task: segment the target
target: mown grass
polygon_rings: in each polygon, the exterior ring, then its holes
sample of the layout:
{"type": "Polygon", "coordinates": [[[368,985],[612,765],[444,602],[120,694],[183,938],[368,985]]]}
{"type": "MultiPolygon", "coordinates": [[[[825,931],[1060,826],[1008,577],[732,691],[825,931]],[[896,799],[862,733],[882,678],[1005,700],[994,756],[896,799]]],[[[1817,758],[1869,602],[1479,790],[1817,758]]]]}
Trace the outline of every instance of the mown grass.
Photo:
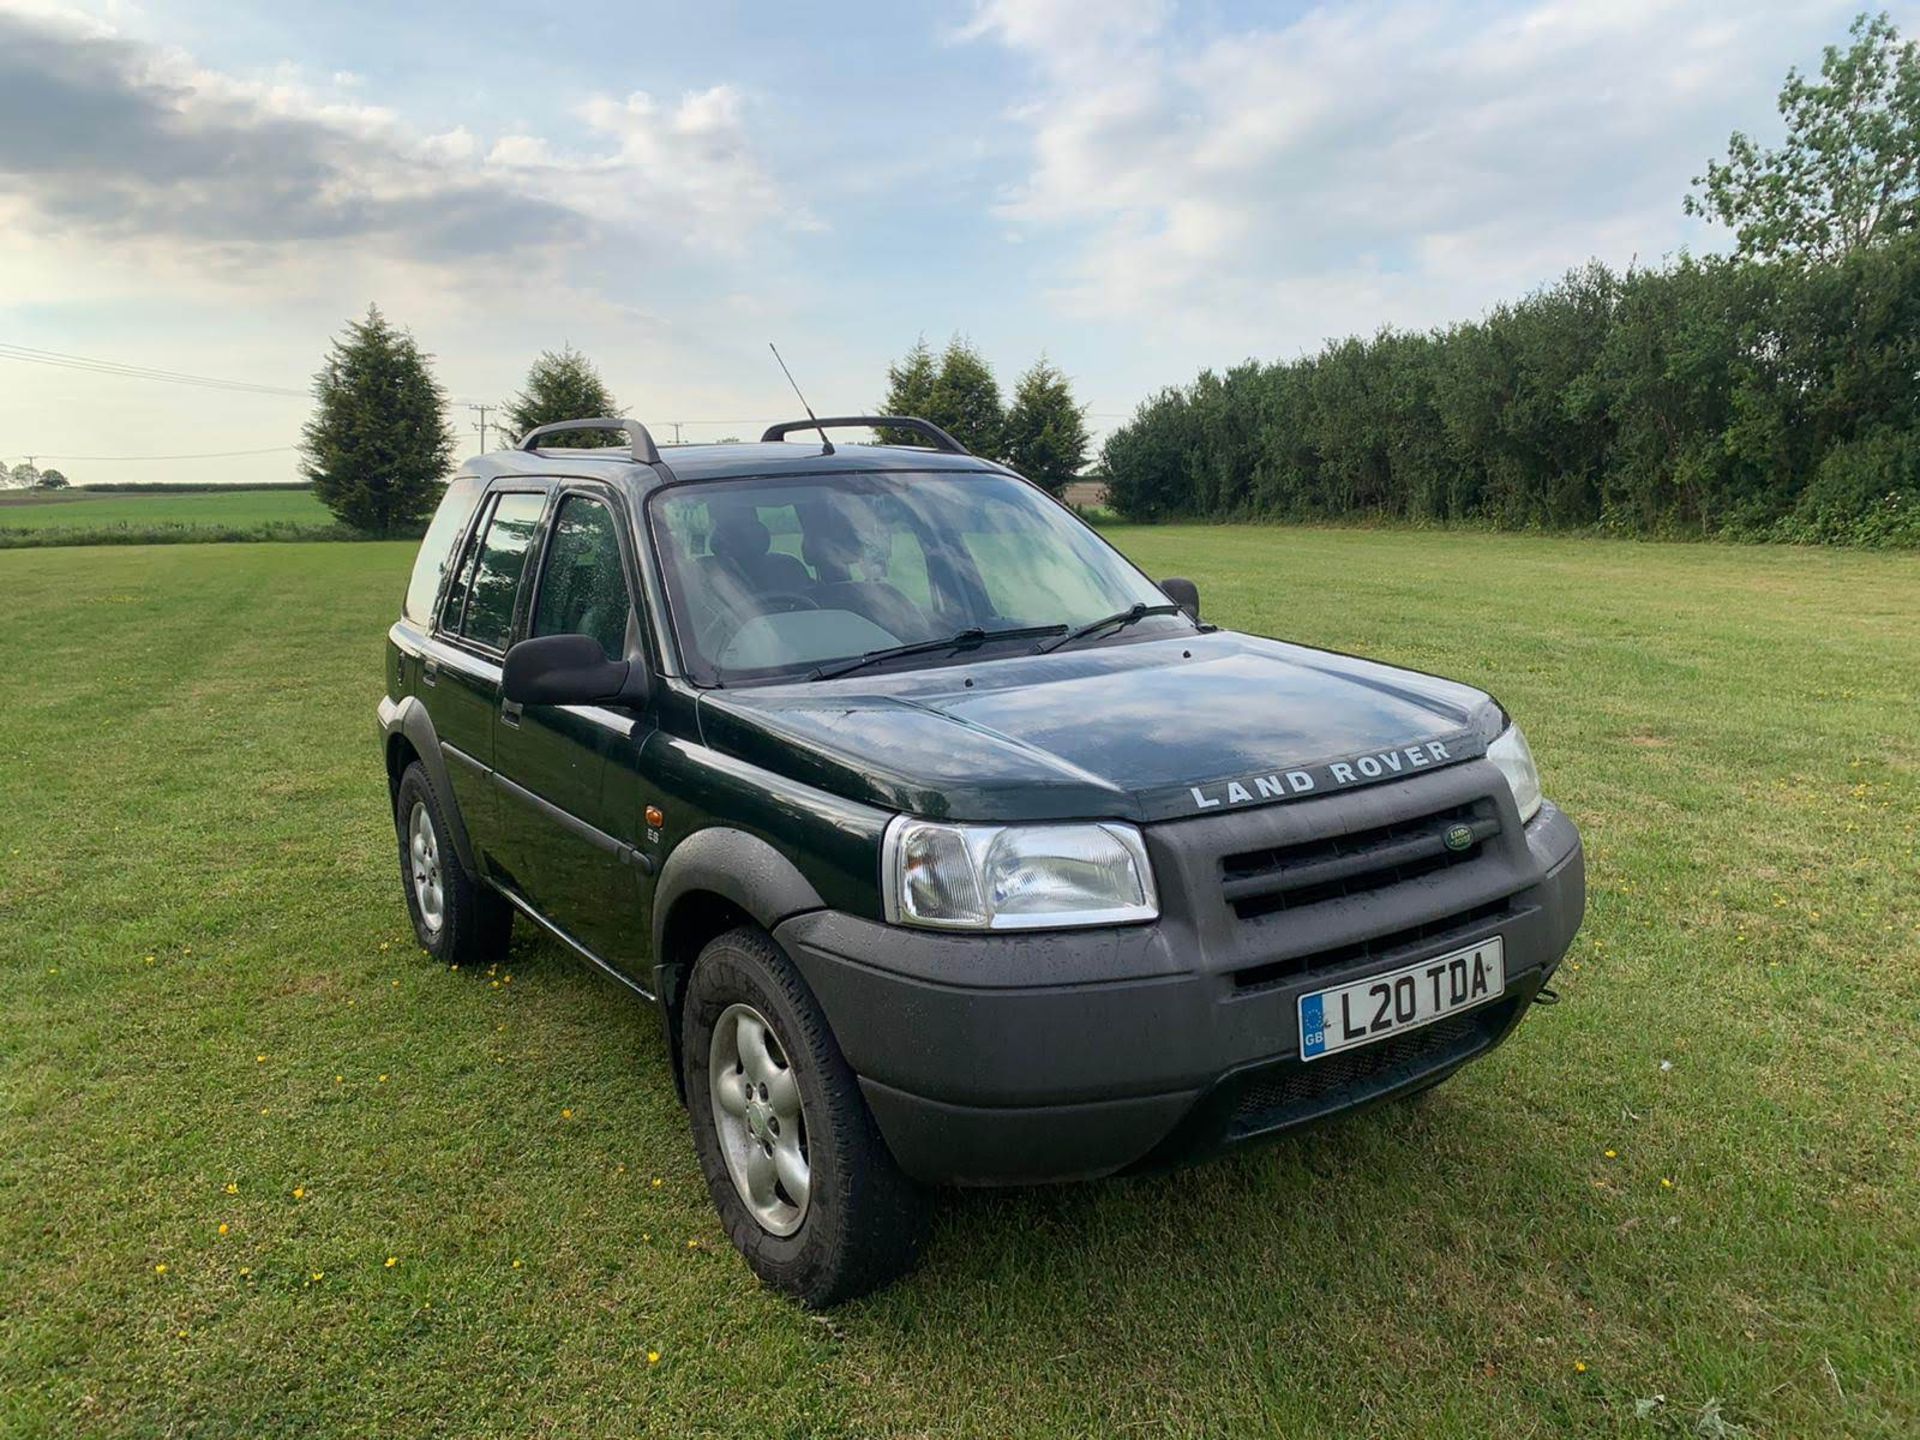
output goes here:
{"type": "Polygon", "coordinates": [[[1912,1436],[1920,1425],[1920,561],[1910,557],[1467,536],[1187,527],[1109,532],[1153,573],[1196,577],[1213,619],[1452,673],[1490,687],[1526,722],[1552,793],[1581,820],[1589,846],[1592,905],[1557,1007],[1425,1101],[1371,1112],[1271,1148],[1174,1175],[1067,1189],[949,1197],[922,1270],[884,1295],[814,1318],[759,1289],[712,1219],[652,1018],[531,937],[494,976],[432,968],[407,941],[372,725],[381,636],[403,586],[409,545],[31,551],[0,556],[17,619],[0,643],[0,1117],[0,1433],[14,1435],[1275,1434],[1912,1436]]]}
{"type": "Polygon", "coordinates": [[[184,493],[93,493],[73,490],[0,496],[0,549],[37,546],[163,543],[202,539],[318,539],[341,527],[308,488],[280,490],[218,490],[184,493]]]}

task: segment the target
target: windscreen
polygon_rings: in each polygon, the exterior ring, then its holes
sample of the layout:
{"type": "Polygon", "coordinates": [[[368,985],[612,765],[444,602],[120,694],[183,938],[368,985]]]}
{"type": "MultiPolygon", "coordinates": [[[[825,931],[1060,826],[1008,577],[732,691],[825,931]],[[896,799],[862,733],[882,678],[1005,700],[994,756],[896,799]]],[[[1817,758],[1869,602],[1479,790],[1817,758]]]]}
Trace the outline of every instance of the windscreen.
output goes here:
{"type": "MultiPolygon", "coordinates": [[[[704,683],[787,677],[887,647],[937,640],[963,631],[1082,625],[1137,604],[1163,604],[1166,597],[1088,527],[1024,482],[991,473],[891,473],[709,482],[670,487],[654,495],[648,509],[676,633],[690,671],[704,683]]],[[[916,663],[942,663],[936,654],[916,663]]]]}

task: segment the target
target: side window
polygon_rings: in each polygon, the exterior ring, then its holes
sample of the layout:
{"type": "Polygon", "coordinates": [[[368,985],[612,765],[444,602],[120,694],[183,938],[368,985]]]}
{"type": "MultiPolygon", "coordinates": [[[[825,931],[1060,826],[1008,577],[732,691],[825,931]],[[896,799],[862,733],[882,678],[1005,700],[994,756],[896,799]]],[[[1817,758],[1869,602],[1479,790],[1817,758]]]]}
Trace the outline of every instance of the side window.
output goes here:
{"type": "Polygon", "coordinates": [[[494,650],[504,649],[510,634],[515,603],[527,556],[537,532],[546,497],[537,493],[505,493],[498,497],[480,543],[465,601],[465,612],[459,628],[466,639],[494,650]]]}
{"type": "Polygon", "coordinates": [[[481,517],[461,554],[457,569],[450,581],[441,606],[439,632],[456,636],[460,631],[466,603],[480,546],[493,510],[493,500],[484,501],[481,517]]]}
{"type": "Polygon", "coordinates": [[[531,633],[535,636],[576,633],[594,637],[611,659],[624,655],[631,603],[614,516],[606,504],[582,495],[566,496],[556,516],[546,552],[531,633]]]}
{"type": "Polygon", "coordinates": [[[788,556],[804,565],[808,564],[804,554],[804,537],[801,519],[795,505],[761,505],[754,512],[760,523],[767,528],[769,540],[769,553],[788,556]]]}
{"type": "Polygon", "coordinates": [[[886,581],[922,608],[930,611],[934,606],[934,594],[928,556],[919,536],[907,525],[902,524],[891,532],[887,551],[876,578],[886,581]]]}
{"type": "Polygon", "coordinates": [[[403,609],[404,618],[423,628],[427,624],[442,578],[451,563],[453,546],[464,530],[484,483],[478,477],[464,476],[449,483],[421,544],[407,589],[403,609]]]}

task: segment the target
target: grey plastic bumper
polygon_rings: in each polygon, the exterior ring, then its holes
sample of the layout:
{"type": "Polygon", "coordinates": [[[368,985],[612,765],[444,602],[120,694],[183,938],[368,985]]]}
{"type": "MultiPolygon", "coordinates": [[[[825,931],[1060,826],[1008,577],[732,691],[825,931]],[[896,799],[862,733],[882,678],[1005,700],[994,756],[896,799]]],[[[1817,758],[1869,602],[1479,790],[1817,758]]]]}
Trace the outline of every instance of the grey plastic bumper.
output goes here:
{"type": "Polygon", "coordinates": [[[1088,1177],[1176,1161],[1430,1084],[1504,1039],[1571,944],[1584,911],[1584,864],[1577,834],[1565,816],[1549,805],[1526,829],[1526,847],[1537,869],[1501,914],[1429,944],[1248,989],[1191,952],[1191,929],[1169,916],[1150,926],[1040,934],[960,935],[906,930],[826,910],[786,920],[775,934],[817,995],[892,1151],[909,1174],[929,1183],[1014,1184],[1088,1177]],[[1508,985],[1503,1001],[1372,1048],[1365,1067],[1298,1061],[1297,999],[1301,994],[1496,935],[1504,940],[1508,985]]]}

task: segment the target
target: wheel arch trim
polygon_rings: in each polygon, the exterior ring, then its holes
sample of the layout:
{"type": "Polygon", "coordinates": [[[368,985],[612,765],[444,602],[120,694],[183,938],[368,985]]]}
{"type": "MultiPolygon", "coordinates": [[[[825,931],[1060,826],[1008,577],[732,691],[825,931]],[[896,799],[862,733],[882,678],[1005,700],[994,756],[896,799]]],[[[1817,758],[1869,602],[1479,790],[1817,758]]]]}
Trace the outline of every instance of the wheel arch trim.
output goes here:
{"type": "Polygon", "coordinates": [[[798,914],[827,908],[826,903],[795,864],[767,841],[744,830],[718,825],[698,830],[675,846],[663,864],[655,890],[651,924],[654,993],[659,1005],[680,1098],[686,1100],[678,1013],[691,958],[669,949],[670,927],[677,911],[688,901],[716,901],[771,933],[781,922],[798,914]]]}
{"type": "Polygon", "coordinates": [[[425,770],[451,834],[451,842],[464,870],[472,877],[479,874],[475,853],[451,785],[446,758],[425,706],[415,696],[405,696],[398,703],[384,697],[378,706],[391,799],[395,795],[404,766],[396,765],[395,758],[400,741],[404,741],[425,770]]]}
{"type": "Polygon", "coordinates": [[[691,893],[706,892],[732,904],[769,932],[784,920],[804,911],[826,908],[826,903],[795,864],[766,840],[745,831],[725,826],[712,826],[697,831],[676,845],[661,868],[652,915],[653,954],[657,965],[670,962],[665,947],[668,922],[677,904],[691,893]]]}

